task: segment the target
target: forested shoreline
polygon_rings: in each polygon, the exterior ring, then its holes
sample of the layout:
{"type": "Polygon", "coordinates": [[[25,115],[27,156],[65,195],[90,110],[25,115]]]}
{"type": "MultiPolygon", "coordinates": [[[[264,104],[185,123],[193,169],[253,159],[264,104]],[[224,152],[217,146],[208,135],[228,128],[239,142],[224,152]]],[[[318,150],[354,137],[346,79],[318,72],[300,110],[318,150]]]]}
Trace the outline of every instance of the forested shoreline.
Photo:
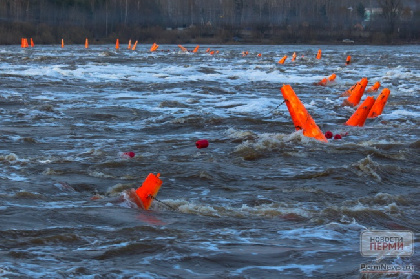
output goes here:
{"type": "Polygon", "coordinates": [[[87,37],[91,43],[112,43],[117,37],[120,41],[137,40],[141,43],[219,43],[293,44],[308,43],[343,43],[344,38],[362,44],[387,44],[418,43],[420,39],[420,5],[418,0],[293,0],[219,0],[215,1],[195,0],[0,0],[0,44],[19,44],[22,37],[32,38],[38,44],[59,44],[63,38],[67,44],[82,44],[87,37]]]}

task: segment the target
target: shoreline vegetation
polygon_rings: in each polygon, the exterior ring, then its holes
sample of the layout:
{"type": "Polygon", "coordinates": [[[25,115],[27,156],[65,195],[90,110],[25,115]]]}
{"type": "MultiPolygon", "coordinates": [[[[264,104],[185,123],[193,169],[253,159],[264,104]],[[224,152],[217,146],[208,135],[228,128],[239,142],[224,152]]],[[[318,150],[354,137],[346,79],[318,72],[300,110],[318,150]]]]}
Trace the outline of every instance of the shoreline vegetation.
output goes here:
{"type": "Polygon", "coordinates": [[[90,44],[112,44],[118,39],[123,43],[138,40],[139,44],[151,44],[155,42],[162,44],[252,44],[257,45],[316,44],[399,45],[420,43],[420,3],[416,0],[338,0],[334,1],[322,0],[302,1],[280,0],[233,0],[227,1],[179,0],[22,0],[8,0],[0,2],[0,45],[14,45],[20,43],[21,38],[32,38],[36,44],[43,45],[60,44],[63,39],[67,45],[83,44],[87,37],[90,44]]]}

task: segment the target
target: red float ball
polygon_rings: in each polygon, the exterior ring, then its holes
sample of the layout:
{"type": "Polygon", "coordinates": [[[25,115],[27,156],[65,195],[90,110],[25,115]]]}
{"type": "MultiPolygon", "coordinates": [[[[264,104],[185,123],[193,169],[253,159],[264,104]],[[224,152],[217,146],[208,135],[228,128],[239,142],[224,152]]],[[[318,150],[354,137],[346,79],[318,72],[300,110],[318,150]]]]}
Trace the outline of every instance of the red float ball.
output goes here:
{"type": "Polygon", "coordinates": [[[331,131],[327,131],[326,133],[325,131],[325,136],[327,139],[331,139],[333,136],[332,132],[331,131]]]}
{"type": "Polygon", "coordinates": [[[209,144],[208,140],[202,139],[203,140],[198,140],[196,143],[196,147],[199,149],[203,148],[207,148],[209,144]]]}
{"type": "Polygon", "coordinates": [[[336,134],[334,137],[335,140],[339,139],[343,139],[342,138],[340,134],[336,134]]]}

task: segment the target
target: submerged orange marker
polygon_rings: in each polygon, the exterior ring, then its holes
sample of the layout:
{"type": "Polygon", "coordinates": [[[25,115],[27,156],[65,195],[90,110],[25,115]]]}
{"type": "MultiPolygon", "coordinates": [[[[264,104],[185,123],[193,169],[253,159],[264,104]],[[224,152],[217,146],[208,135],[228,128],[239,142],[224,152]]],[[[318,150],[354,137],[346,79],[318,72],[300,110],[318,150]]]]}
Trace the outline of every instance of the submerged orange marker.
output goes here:
{"type": "Polygon", "coordinates": [[[179,48],[184,52],[188,52],[188,50],[184,47],[182,45],[178,45],[179,48]]]}
{"type": "Polygon", "coordinates": [[[373,92],[378,90],[380,86],[381,85],[379,81],[378,81],[376,82],[375,82],[373,86],[372,86],[366,91],[369,92],[373,92]]]}
{"type": "Polygon", "coordinates": [[[281,89],[285,102],[287,106],[295,127],[297,131],[298,130],[303,129],[303,136],[311,137],[324,142],[328,142],[324,134],[316,124],[304,106],[295,93],[290,85],[284,85],[281,89]]]}
{"type": "Polygon", "coordinates": [[[136,50],[136,47],[138,43],[138,41],[136,40],[132,48],[132,50],[136,50]]]}
{"type": "Polygon", "coordinates": [[[367,117],[370,118],[374,118],[380,115],[381,115],[382,112],[387,102],[388,98],[390,94],[390,90],[388,88],[384,88],[383,90],[377,98],[370,111],[367,117]]]}
{"type": "Polygon", "coordinates": [[[322,53],[321,49],[319,49],[317,54],[316,59],[321,59],[321,55],[322,53]]]}
{"type": "Polygon", "coordinates": [[[284,57],[280,59],[278,63],[280,64],[284,64],[284,63],[287,58],[286,54],[284,57]]]}
{"type": "Polygon", "coordinates": [[[152,173],[150,173],[147,177],[143,183],[135,192],[139,200],[137,200],[136,204],[138,205],[142,208],[146,210],[148,210],[150,207],[160,188],[162,184],[162,180],[158,177],[160,177],[160,173],[159,172],[156,176],[152,173]]]}
{"type": "Polygon", "coordinates": [[[64,48],[64,39],[62,39],[61,42],[61,48],[64,48]]]}
{"type": "Polygon", "coordinates": [[[116,47],[115,47],[117,51],[119,48],[119,39],[116,39],[116,47]]]}
{"type": "Polygon", "coordinates": [[[199,46],[198,44],[194,49],[193,52],[194,53],[198,52],[199,46]]]}
{"type": "Polygon", "coordinates": [[[128,43],[128,48],[130,51],[131,47],[131,38],[128,43]]]}
{"type": "Polygon", "coordinates": [[[295,51],[292,56],[292,61],[296,61],[295,60],[297,56],[295,51]]]}
{"type": "Polygon", "coordinates": [[[87,49],[89,46],[88,40],[86,37],[85,42],[85,48],[87,49]]]}
{"type": "Polygon", "coordinates": [[[206,53],[210,52],[210,48],[209,47],[206,51],[206,53]]]}
{"type": "Polygon", "coordinates": [[[360,127],[364,126],[367,117],[375,101],[374,97],[368,96],[355,112],[349,119],[345,124],[345,125],[352,126],[360,126],[360,127]]]}

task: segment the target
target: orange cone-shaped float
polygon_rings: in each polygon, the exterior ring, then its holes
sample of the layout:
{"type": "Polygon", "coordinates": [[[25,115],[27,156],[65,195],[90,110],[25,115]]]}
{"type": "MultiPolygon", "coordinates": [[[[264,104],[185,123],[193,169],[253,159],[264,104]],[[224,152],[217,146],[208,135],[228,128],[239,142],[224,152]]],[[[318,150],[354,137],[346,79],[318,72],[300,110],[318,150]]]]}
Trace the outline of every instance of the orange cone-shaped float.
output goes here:
{"type": "Polygon", "coordinates": [[[287,106],[295,127],[297,131],[298,130],[303,129],[303,136],[311,137],[321,141],[328,142],[323,132],[319,128],[297,96],[290,85],[284,85],[281,89],[285,102],[287,106]]]}
{"type": "Polygon", "coordinates": [[[206,53],[210,52],[210,48],[209,47],[206,51],[206,53]]]}
{"type": "Polygon", "coordinates": [[[178,45],[179,48],[184,52],[188,52],[188,50],[184,47],[182,45],[178,45]]]}
{"type": "Polygon", "coordinates": [[[30,38],[30,41],[31,47],[34,47],[34,43],[32,38],[30,38]]]}
{"type": "Polygon", "coordinates": [[[128,49],[131,50],[131,38],[128,43],[128,49]]]}
{"type": "Polygon", "coordinates": [[[296,61],[295,60],[297,56],[295,51],[292,56],[292,61],[296,61]]]}
{"type": "Polygon", "coordinates": [[[119,48],[119,39],[116,39],[116,47],[115,47],[117,51],[119,48]]]}
{"type": "Polygon", "coordinates": [[[199,46],[198,44],[194,49],[193,52],[194,53],[198,52],[199,46]]]}
{"type": "Polygon", "coordinates": [[[328,77],[328,81],[332,82],[333,81],[336,79],[336,74],[334,73],[328,77]]]}
{"type": "Polygon", "coordinates": [[[316,59],[321,59],[321,56],[322,52],[320,48],[317,53],[316,59]]]}
{"type": "Polygon", "coordinates": [[[375,82],[373,86],[372,86],[366,91],[369,92],[373,92],[378,90],[380,86],[381,85],[379,81],[378,81],[376,82],[375,82]]]}
{"type": "Polygon", "coordinates": [[[351,94],[345,102],[345,104],[352,105],[350,106],[354,106],[358,105],[364,92],[368,82],[368,79],[366,78],[362,78],[362,79],[350,93],[351,94]]]}
{"type": "Polygon", "coordinates": [[[344,64],[349,65],[351,62],[351,56],[348,56],[346,60],[346,63],[344,64]]]}
{"type": "Polygon", "coordinates": [[[64,48],[64,39],[62,39],[61,42],[61,48],[64,48]]]}
{"type": "Polygon", "coordinates": [[[364,124],[369,113],[375,101],[374,97],[368,96],[355,112],[349,119],[345,124],[345,125],[352,126],[360,126],[360,127],[364,126],[364,124]]]}
{"type": "Polygon", "coordinates": [[[138,199],[136,199],[136,204],[140,207],[146,210],[148,210],[150,207],[160,188],[162,184],[162,180],[159,178],[160,174],[155,175],[151,172],[147,177],[143,183],[135,192],[138,199]]]}
{"type": "Polygon", "coordinates": [[[136,50],[136,47],[138,43],[138,41],[136,40],[132,48],[132,50],[136,50]]]}
{"type": "Polygon", "coordinates": [[[89,48],[89,45],[87,37],[85,40],[85,47],[86,49],[89,48]]]}
{"type": "Polygon", "coordinates": [[[284,64],[284,63],[287,58],[286,54],[284,57],[280,59],[278,63],[280,64],[284,64]]]}
{"type": "Polygon", "coordinates": [[[380,95],[377,98],[368,115],[368,118],[374,118],[380,115],[382,112],[390,94],[390,90],[388,88],[384,88],[380,95]]]}
{"type": "Polygon", "coordinates": [[[150,52],[153,52],[157,50],[159,46],[160,45],[158,45],[155,43],[154,42],[150,50],[152,51],[150,52]]]}

